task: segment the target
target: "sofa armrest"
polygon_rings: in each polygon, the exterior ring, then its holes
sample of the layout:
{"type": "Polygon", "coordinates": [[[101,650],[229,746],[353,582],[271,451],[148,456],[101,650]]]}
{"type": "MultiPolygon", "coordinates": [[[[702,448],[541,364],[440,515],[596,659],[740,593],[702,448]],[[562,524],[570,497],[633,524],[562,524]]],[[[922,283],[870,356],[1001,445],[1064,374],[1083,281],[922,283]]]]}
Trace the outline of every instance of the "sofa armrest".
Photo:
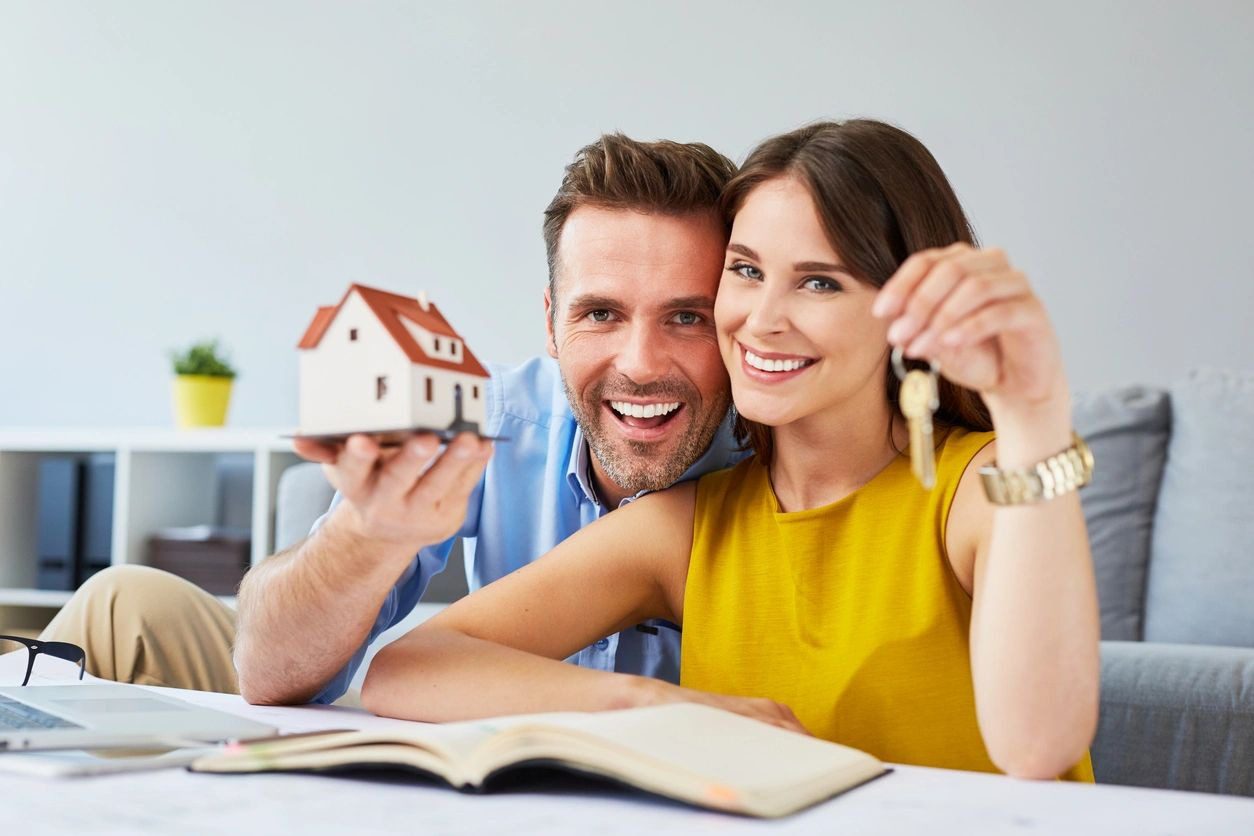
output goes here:
{"type": "Polygon", "coordinates": [[[1101,705],[1098,731],[1091,751],[1097,782],[1254,796],[1254,648],[1110,641],[1101,643],[1101,705]]]}

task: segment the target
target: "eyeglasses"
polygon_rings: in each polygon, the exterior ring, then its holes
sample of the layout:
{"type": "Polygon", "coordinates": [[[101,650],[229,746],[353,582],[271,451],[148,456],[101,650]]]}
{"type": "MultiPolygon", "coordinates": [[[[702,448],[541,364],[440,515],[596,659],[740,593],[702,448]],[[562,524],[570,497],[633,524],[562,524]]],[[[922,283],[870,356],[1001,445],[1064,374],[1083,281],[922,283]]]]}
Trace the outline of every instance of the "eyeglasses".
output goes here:
{"type": "Polygon", "coordinates": [[[11,635],[0,635],[0,642],[8,641],[24,645],[28,651],[28,658],[25,675],[20,686],[26,686],[30,679],[36,657],[41,654],[65,660],[79,665],[80,669],[79,680],[84,679],[86,653],[82,648],[72,643],[52,641],[45,642],[11,635]]]}

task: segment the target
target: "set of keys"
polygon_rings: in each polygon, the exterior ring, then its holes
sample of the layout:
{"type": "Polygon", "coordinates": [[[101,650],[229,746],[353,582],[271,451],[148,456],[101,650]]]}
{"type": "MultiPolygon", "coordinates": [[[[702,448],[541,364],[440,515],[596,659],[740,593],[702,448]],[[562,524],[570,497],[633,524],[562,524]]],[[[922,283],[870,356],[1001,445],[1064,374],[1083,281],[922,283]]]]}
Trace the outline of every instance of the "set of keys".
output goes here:
{"type": "Polygon", "coordinates": [[[939,406],[938,382],[939,366],[933,360],[927,370],[918,369],[906,370],[902,349],[894,346],[891,357],[892,367],[901,384],[899,391],[899,406],[908,423],[910,456],[912,471],[925,489],[934,487],[936,478],[933,431],[933,416],[939,406]]]}

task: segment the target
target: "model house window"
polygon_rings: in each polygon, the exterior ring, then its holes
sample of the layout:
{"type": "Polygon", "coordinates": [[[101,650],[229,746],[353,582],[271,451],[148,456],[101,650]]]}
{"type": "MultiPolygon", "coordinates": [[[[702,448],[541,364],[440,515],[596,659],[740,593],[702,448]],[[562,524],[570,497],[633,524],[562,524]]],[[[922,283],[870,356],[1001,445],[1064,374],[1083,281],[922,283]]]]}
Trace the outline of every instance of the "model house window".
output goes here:
{"type": "Polygon", "coordinates": [[[439,354],[441,346],[440,340],[438,337],[434,339],[434,347],[435,353],[439,354]]]}
{"type": "Polygon", "coordinates": [[[451,351],[451,355],[455,360],[457,357],[459,348],[459,344],[457,342],[453,342],[450,347],[451,351]]]}
{"type": "Polygon", "coordinates": [[[479,398],[479,388],[477,384],[472,387],[472,398],[476,400],[479,398]]]}
{"type": "Polygon", "coordinates": [[[382,400],[387,392],[387,387],[386,376],[378,376],[376,379],[376,400],[382,400]]]}
{"type": "Polygon", "coordinates": [[[349,332],[350,341],[357,341],[358,337],[358,329],[352,328],[349,332]]]}
{"type": "Polygon", "coordinates": [[[427,402],[433,402],[433,381],[431,377],[425,377],[425,396],[427,402]]]}

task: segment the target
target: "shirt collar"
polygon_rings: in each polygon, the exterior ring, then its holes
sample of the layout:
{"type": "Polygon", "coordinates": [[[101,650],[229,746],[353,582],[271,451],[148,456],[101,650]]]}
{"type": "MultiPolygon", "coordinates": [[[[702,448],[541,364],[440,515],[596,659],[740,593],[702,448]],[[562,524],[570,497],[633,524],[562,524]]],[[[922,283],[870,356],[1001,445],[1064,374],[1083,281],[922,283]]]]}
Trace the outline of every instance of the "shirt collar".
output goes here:
{"type": "MultiPolygon", "coordinates": [[[[592,474],[592,454],[581,426],[576,421],[573,442],[574,448],[566,474],[568,484],[577,499],[589,501],[598,506],[603,505],[595,489],[592,474]]],[[[726,467],[732,460],[737,447],[732,430],[732,418],[730,413],[719,428],[706,451],[697,459],[681,477],[679,481],[686,481],[697,478],[706,473],[726,467]]],[[[650,492],[645,490],[621,500],[620,507],[650,492]]]]}
{"type": "Polygon", "coordinates": [[[570,459],[566,474],[568,483],[577,499],[585,500],[600,506],[600,501],[596,493],[592,478],[590,449],[581,426],[576,423],[573,439],[573,454],[570,459]]]}

